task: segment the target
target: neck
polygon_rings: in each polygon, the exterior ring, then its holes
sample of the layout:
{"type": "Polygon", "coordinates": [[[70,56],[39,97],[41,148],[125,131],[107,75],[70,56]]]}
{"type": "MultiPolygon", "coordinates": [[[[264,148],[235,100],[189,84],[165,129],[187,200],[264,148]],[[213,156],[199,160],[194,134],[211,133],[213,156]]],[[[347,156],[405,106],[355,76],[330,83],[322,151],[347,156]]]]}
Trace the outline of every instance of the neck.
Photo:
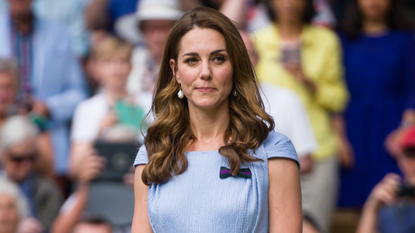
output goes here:
{"type": "Polygon", "coordinates": [[[383,20],[371,19],[367,19],[363,21],[363,31],[367,33],[380,33],[385,31],[386,29],[387,31],[387,25],[385,21],[383,20]]]}
{"type": "Polygon", "coordinates": [[[212,109],[207,110],[201,109],[197,109],[189,105],[190,125],[192,132],[197,139],[197,143],[204,145],[208,144],[218,139],[222,144],[223,140],[223,136],[225,132],[228,127],[230,119],[229,116],[229,108],[228,104],[224,104],[213,111],[212,109]]]}
{"type": "Polygon", "coordinates": [[[120,89],[114,88],[107,88],[106,91],[107,95],[110,105],[112,105],[117,101],[121,99],[123,99],[127,96],[127,92],[126,92],[125,88],[118,88],[120,89]]]}
{"type": "Polygon", "coordinates": [[[21,15],[15,15],[11,14],[11,17],[12,21],[15,25],[18,31],[23,33],[27,33],[29,32],[31,28],[33,23],[34,17],[32,13],[27,13],[29,14],[21,15]]]}
{"type": "Polygon", "coordinates": [[[302,30],[303,26],[301,22],[297,21],[281,21],[279,22],[278,23],[278,29],[281,36],[283,40],[298,40],[301,35],[302,30]]]}

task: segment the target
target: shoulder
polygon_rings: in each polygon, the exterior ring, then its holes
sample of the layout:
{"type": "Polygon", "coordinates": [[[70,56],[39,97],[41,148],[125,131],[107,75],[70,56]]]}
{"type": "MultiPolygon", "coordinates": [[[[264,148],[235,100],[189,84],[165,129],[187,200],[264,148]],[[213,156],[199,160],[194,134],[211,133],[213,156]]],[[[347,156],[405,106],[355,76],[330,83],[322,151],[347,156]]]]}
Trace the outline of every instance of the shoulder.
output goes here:
{"type": "Polygon", "coordinates": [[[56,44],[50,44],[54,46],[59,45],[61,49],[63,46],[67,46],[67,42],[68,44],[70,40],[70,35],[69,28],[64,24],[60,22],[51,20],[49,19],[41,18],[37,18],[36,21],[36,31],[39,36],[42,37],[42,40],[48,40],[48,44],[53,42],[56,44]]]}
{"type": "Polygon", "coordinates": [[[37,17],[36,20],[36,26],[38,26],[43,29],[46,30],[53,32],[57,32],[64,33],[64,35],[55,35],[58,36],[62,36],[66,35],[67,31],[67,26],[64,24],[60,22],[44,18],[45,17],[37,17]]]}
{"type": "Polygon", "coordinates": [[[268,159],[275,158],[284,158],[291,159],[297,162],[298,166],[300,166],[300,163],[297,154],[293,145],[290,139],[284,135],[275,131],[276,130],[271,130],[267,138],[263,143],[264,148],[268,159]]]}
{"type": "Polygon", "coordinates": [[[61,194],[57,185],[54,181],[50,179],[40,175],[36,175],[34,178],[34,183],[35,193],[34,195],[38,197],[41,196],[56,196],[60,198],[62,197],[62,194],[61,194]]]}
{"type": "Polygon", "coordinates": [[[136,167],[138,165],[147,164],[148,162],[148,156],[147,151],[145,145],[142,145],[139,150],[136,156],[134,163],[134,167],[136,167]]]}
{"type": "Polygon", "coordinates": [[[287,88],[281,87],[270,83],[264,82],[262,83],[261,84],[261,88],[263,92],[264,96],[270,100],[276,100],[273,102],[278,102],[284,100],[284,101],[295,102],[300,102],[299,98],[296,93],[291,90],[287,88]]]}
{"type": "Polygon", "coordinates": [[[101,107],[105,106],[105,99],[103,95],[101,94],[97,94],[81,102],[77,107],[77,111],[83,111],[92,112],[96,110],[98,108],[103,108],[101,107]]]}
{"type": "Polygon", "coordinates": [[[317,37],[326,39],[331,40],[337,40],[338,37],[336,33],[332,30],[326,28],[314,26],[307,26],[307,29],[309,32],[310,33],[317,37]]]}
{"type": "Polygon", "coordinates": [[[395,36],[397,39],[401,40],[405,43],[404,46],[407,46],[409,44],[415,44],[415,35],[414,31],[410,30],[405,31],[399,30],[400,31],[396,30],[397,31],[392,31],[392,32],[395,36]]]}
{"type": "Polygon", "coordinates": [[[252,33],[251,35],[260,36],[265,36],[271,34],[273,32],[273,28],[274,28],[273,24],[269,24],[269,25],[263,28],[252,33]]]}
{"type": "Polygon", "coordinates": [[[95,118],[105,111],[106,104],[105,99],[101,94],[98,94],[85,100],[80,103],[76,108],[74,114],[74,118],[73,120],[75,124],[79,118],[82,118],[82,120],[95,118]]]}
{"type": "Polygon", "coordinates": [[[305,32],[307,39],[312,41],[326,47],[337,46],[339,43],[339,39],[338,35],[334,32],[332,30],[320,27],[312,26],[306,26],[305,32]]]}

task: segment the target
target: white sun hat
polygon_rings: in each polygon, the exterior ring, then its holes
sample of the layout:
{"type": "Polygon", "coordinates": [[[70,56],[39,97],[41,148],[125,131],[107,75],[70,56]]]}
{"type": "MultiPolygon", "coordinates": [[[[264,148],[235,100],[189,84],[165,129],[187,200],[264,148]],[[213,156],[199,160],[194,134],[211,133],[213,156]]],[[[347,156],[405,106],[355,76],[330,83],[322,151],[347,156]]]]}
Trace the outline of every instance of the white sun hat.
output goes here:
{"type": "Polygon", "coordinates": [[[168,20],[177,21],[182,17],[184,13],[181,9],[181,6],[178,0],[140,0],[135,14],[128,14],[117,19],[114,26],[115,28],[115,32],[121,37],[129,41],[134,44],[142,41],[141,33],[139,26],[140,22],[147,20],[168,20]]]}

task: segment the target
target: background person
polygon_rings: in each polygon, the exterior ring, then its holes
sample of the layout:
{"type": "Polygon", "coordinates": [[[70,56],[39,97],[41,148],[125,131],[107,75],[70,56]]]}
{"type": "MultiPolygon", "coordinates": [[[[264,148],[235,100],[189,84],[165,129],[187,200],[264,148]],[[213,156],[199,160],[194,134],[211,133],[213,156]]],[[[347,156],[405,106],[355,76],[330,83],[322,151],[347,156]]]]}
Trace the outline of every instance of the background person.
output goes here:
{"type": "MultiPolygon", "coordinates": [[[[83,15],[86,4],[86,0],[63,0],[59,1],[49,0],[34,0],[33,5],[33,9],[36,15],[43,18],[64,24],[69,30],[71,37],[71,45],[73,53],[79,58],[85,58],[87,55],[89,47],[89,35],[86,29],[83,15]]],[[[7,12],[8,6],[8,0],[0,0],[0,14],[7,12]]]]}
{"type": "MultiPolygon", "coordinates": [[[[62,207],[52,227],[51,232],[68,233],[79,233],[75,230],[80,230],[89,227],[87,226],[78,226],[81,222],[81,225],[84,219],[89,217],[85,215],[85,211],[87,207],[88,201],[91,198],[90,193],[90,184],[93,180],[99,176],[101,172],[104,167],[104,159],[95,154],[92,154],[83,158],[79,168],[78,183],[76,191],[71,194],[62,207]]],[[[86,224],[90,225],[87,221],[86,224]]]]}
{"type": "Polygon", "coordinates": [[[131,60],[132,46],[128,43],[115,37],[107,37],[98,43],[94,48],[91,55],[90,61],[94,70],[97,75],[101,90],[97,94],[81,103],[77,108],[74,115],[71,133],[70,172],[75,178],[79,170],[80,164],[84,155],[91,154],[94,142],[102,136],[105,132],[111,128],[121,125],[129,129],[130,133],[137,137],[140,133],[138,128],[147,111],[145,108],[147,99],[137,95],[134,96],[127,93],[126,85],[128,76],[131,70],[131,60]]]}
{"type": "MultiPolygon", "coordinates": [[[[100,209],[92,209],[97,207],[91,207],[91,200],[98,197],[101,201],[116,197],[112,202],[118,205],[129,205],[133,200],[132,190],[134,183],[134,177],[133,170],[123,176],[123,184],[119,185],[117,181],[111,180],[108,181],[100,179],[98,185],[96,182],[94,187],[92,182],[98,178],[102,173],[107,163],[112,161],[108,161],[91,148],[88,153],[84,153],[79,162],[77,172],[77,188],[64,203],[52,227],[51,232],[68,233],[77,232],[77,226],[79,222],[83,222],[87,224],[89,226],[82,226],[80,232],[90,228],[99,232],[108,228],[106,226],[112,226],[114,233],[123,232],[131,232],[131,222],[126,225],[117,225],[116,221],[120,221],[120,215],[127,216],[126,222],[131,221],[128,215],[129,210],[120,207],[116,210],[106,203],[100,203],[100,209]],[[108,220],[108,222],[96,221],[95,225],[93,221],[96,213],[108,220]],[[105,186],[105,189],[100,188],[97,192],[96,184],[101,187],[105,186]],[[111,189],[116,189],[120,192],[111,192],[111,189]],[[89,218],[92,222],[84,222],[89,218]],[[120,209],[124,212],[120,214],[120,209]]],[[[100,142],[117,143],[128,143],[135,142],[137,135],[125,130],[125,128],[111,128],[99,137],[100,142]]]]}
{"type": "Polygon", "coordinates": [[[396,154],[397,144],[394,140],[394,135],[404,128],[415,124],[414,100],[415,96],[415,46],[414,35],[405,19],[398,0],[355,0],[350,3],[340,34],[344,55],[345,77],[351,96],[351,101],[344,114],[346,137],[353,147],[355,158],[355,166],[351,169],[341,171],[341,189],[339,201],[339,205],[345,207],[361,207],[374,186],[388,173],[399,173],[396,162],[390,155],[396,154]],[[359,186],[359,193],[355,188],[359,186]],[[396,128],[400,129],[392,133],[396,128]],[[371,167],[370,164],[377,164],[371,167]],[[385,141],[389,134],[389,139],[385,141]],[[385,145],[389,152],[385,149],[385,145]]]}
{"type": "Polygon", "coordinates": [[[0,16],[0,58],[16,58],[19,67],[20,87],[18,97],[19,103],[26,103],[39,115],[50,119],[52,141],[54,156],[54,171],[61,176],[65,175],[67,170],[69,125],[75,106],[87,96],[86,87],[81,68],[71,49],[70,36],[65,27],[61,24],[41,19],[34,14],[32,8],[32,0],[8,0],[9,6],[8,12],[0,16]]]}
{"type": "MultiPolygon", "coordinates": [[[[126,16],[119,22],[120,27],[118,34],[127,39],[129,39],[129,34],[135,37],[140,37],[144,45],[139,45],[135,47],[132,59],[133,68],[127,83],[127,89],[129,93],[135,95],[144,93],[151,98],[154,90],[160,68],[163,51],[163,47],[167,39],[167,37],[175,22],[181,18],[183,14],[181,10],[181,6],[178,0],[140,0],[136,13],[126,16]]],[[[147,103],[151,106],[151,99],[147,103]]],[[[134,41],[132,38],[130,41],[134,41]]]]}
{"type": "Polygon", "coordinates": [[[19,187],[28,200],[30,209],[29,215],[41,223],[42,229],[48,231],[57,215],[63,200],[63,197],[55,183],[49,179],[37,174],[34,170],[34,165],[38,155],[38,149],[36,143],[37,129],[28,119],[23,116],[13,116],[6,120],[0,131],[0,138],[2,170],[1,176],[19,185],[19,187]]]}
{"type": "Polygon", "coordinates": [[[0,233],[18,233],[22,232],[35,233],[40,233],[41,229],[36,227],[32,228],[27,228],[27,221],[31,220],[27,219],[26,223],[23,223],[28,216],[29,212],[29,209],[27,201],[24,196],[20,191],[18,187],[13,183],[4,178],[0,178],[0,233]]]}
{"type": "Polygon", "coordinates": [[[360,222],[358,228],[357,233],[370,233],[374,232],[387,233],[395,233],[412,232],[415,228],[415,224],[413,220],[415,216],[415,140],[415,128],[413,126],[405,130],[399,144],[403,152],[396,157],[399,168],[402,173],[402,178],[397,174],[389,173],[374,187],[364,205],[360,222]],[[402,187],[408,187],[404,193],[402,187]]]}
{"type": "Polygon", "coordinates": [[[334,33],[327,29],[311,26],[310,23],[314,15],[312,0],[267,0],[268,11],[273,23],[264,29],[255,33],[252,37],[259,55],[259,60],[256,71],[261,82],[267,82],[290,89],[297,94],[308,113],[319,148],[310,155],[314,164],[312,172],[301,175],[303,209],[319,226],[323,232],[327,232],[337,198],[338,182],[338,161],[337,157],[338,147],[335,133],[331,124],[331,116],[333,112],[341,112],[345,106],[348,98],[348,94],[342,77],[341,48],[338,39],[334,33]]]}
{"type": "Polygon", "coordinates": [[[116,31],[115,29],[117,21],[127,15],[133,13],[137,7],[137,4],[139,4],[140,0],[85,0],[88,1],[88,5],[85,10],[85,21],[88,29],[90,30],[92,39],[91,40],[93,44],[97,41],[96,38],[108,35],[116,36],[116,31]]]}
{"type": "MultiPolygon", "coordinates": [[[[286,88],[282,88],[271,83],[263,82],[261,85],[261,95],[264,100],[264,105],[266,112],[272,116],[275,123],[275,127],[276,131],[286,135],[292,142],[295,148],[301,164],[301,173],[306,173],[312,170],[313,163],[310,154],[318,148],[318,146],[307,113],[297,95],[297,94],[286,88]]],[[[256,66],[258,62],[258,55],[251,41],[248,33],[240,31],[241,36],[243,40],[249,55],[251,63],[256,66]]]]}
{"type": "Polygon", "coordinates": [[[53,154],[51,144],[49,131],[47,129],[48,126],[37,113],[27,111],[26,107],[16,104],[15,100],[17,92],[19,89],[19,81],[16,62],[12,59],[0,59],[0,128],[8,118],[16,114],[28,116],[39,128],[43,129],[37,138],[37,144],[39,148],[39,156],[36,162],[36,171],[51,178],[54,176],[53,165],[53,154]]]}

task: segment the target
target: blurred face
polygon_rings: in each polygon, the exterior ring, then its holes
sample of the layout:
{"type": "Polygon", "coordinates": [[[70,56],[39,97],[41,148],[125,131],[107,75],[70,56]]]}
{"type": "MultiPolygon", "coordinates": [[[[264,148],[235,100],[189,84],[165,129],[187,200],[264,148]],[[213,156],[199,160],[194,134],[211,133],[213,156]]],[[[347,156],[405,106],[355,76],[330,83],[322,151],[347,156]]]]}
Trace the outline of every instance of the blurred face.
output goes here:
{"type": "Polygon", "coordinates": [[[189,104],[189,108],[212,109],[228,104],[228,99],[232,90],[233,82],[232,76],[233,74],[233,68],[228,54],[225,40],[221,33],[217,32],[216,30],[195,28],[183,36],[180,43],[180,48],[177,59],[177,63],[172,59],[170,64],[177,81],[181,86],[183,92],[187,99],[189,104]]]}
{"type": "Polygon", "coordinates": [[[390,0],[358,0],[358,6],[364,18],[368,20],[382,20],[387,16],[390,6],[390,0]]]}
{"type": "Polygon", "coordinates": [[[415,186],[415,153],[414,153],[410,156],[400,155],[398,158],[398,164],[401,171],[403,175],[405,180],[412,186],[415,186]]]}
{"type": "Polygon", "coordinates": [[[9,7],[11,15],[16,16],[26,16],[31,14],[31,5],[33,1],[34,0],[7,0],[9,4],[9,7]]]}
{"type": "Polygon", "coordinates": [[[0,115],[4,115],[8,109],[13,103],[15,98],[16,92],[16,88],[14,80],[12,75],[8,73],[0,73],[0,115]]]}
{"type": "Polygon", "coordinates": [[[278,21],[291,22],[301,22],[306,5],[306,4],[305,0],[272,0],[271,2],[271,6],[276,14],[277,15],[277,19],[278,21]]]}
{"type": "Polygon", "coordinates": [[[141,28],[146,45],[151,54],[156,60],[161,61],[163,53],[163,47],[166,41],[169,34],[170,30],[173,26],[175,22],[168,20],[148,20],[141,23],[141,28]]]}
{"type": "Polygon", "coordinates": [[[106,224],[93,224],[85,223],[81,223],[77,225],[74,230],[73,233],[112,233],[112,230],[110,226],[106,224]]]}
{"type": "Polygon", "coordinates": [[[130,73],[132,68],[131,66],[130,57],[124,52],[121,51],[107,58],[97,60],[95,64],[94,70],[104,88],[107,89],[111,88],[118,89],[125,89],[126,83],[127,78],[130,73]]]}
{"type": "Polygon", "coordinates": [[[22,182],[29,177],[30,174],[33,170],[37,154],[37,150],[36,145],[34,139],[28,139],[12,146],[4,153],[4,169],[6,172],[8,177],[13,181],[18,183],[22,182]]]}
{"type": "Polygon", "coordinates": [[[10,195],[6,194],[0,194],[0,233],[15,233],[18,224],[19,218],[16,203],[14,199],[10,195]]]}

